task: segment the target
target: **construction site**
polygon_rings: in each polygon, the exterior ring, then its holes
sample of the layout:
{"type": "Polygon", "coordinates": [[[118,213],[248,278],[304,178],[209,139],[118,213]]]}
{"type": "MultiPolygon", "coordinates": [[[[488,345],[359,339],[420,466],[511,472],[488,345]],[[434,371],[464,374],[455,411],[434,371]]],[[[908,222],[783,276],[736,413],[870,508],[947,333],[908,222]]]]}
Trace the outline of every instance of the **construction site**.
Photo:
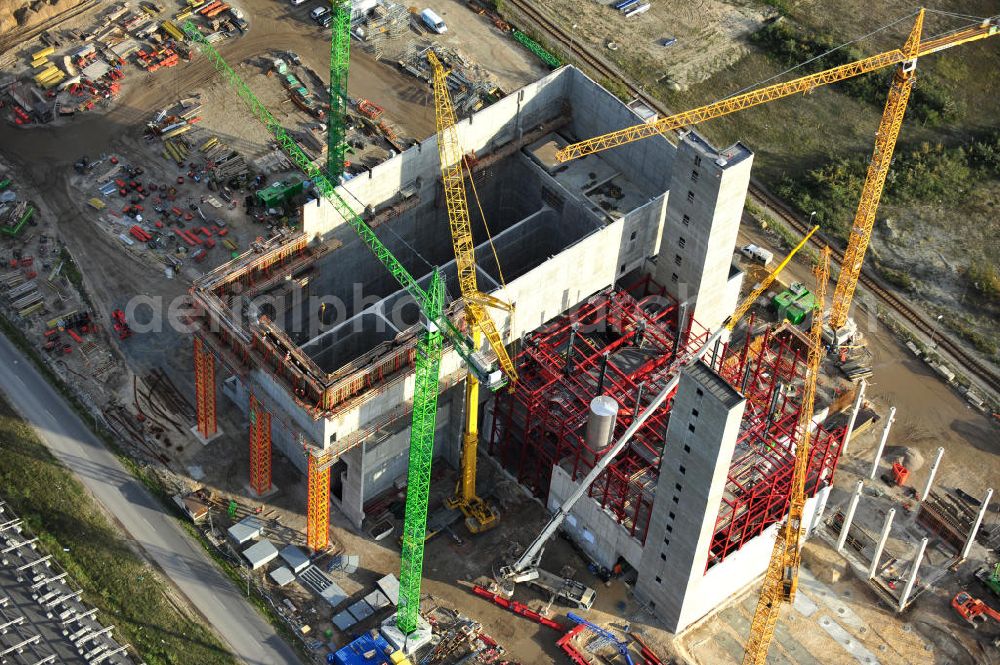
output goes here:
{"type": "MultiPolygon", "coordinates": [[[[245,8],[189,0],[178,9],[146,2],[72,17],[99,20],[97,58],[119,73],[134,53],[150,76],[161,68],[197,72],[151,96],[117,89],[66,112],[71,96],[105,94],[67,69],[0,85],[16,110],[4,137],[125,121],[126,108],[136,124],[99,151],[76,149],[57,183],[9,153],[0,174],[0,219],[9,262],[2,310],[130,457],[155,475],[176,514],[252,589],[304,663],[820,663],[990,662],[1000,654],[1000,526],[992,487],[1000,470],[993,370],[977,369],[975,386],[957,389],[930,330],[930,344],[876,325],[862,266],[920,58],[997,35],[1000,18],[962,19],[943,32],[926,32],[924,9],[908,15],[899,48],[810,74],[801,72],[691,110],[666,113],[647,98],[610,92],[607,77],[570,42],[563,51],[551,26],[512,25],[494,6],[443,1],[433,10],[365,0],[310,7],[247,2],[245,8]],[[750,219],[755,145],[715,145],[698,124],[880,70],[893,75],[847,246],[830,249],[810,218],[797,220],[797,244],[778,250],[750,219]],[[317,34],[304,43],[255,35],[305,23],[317,34]],[[72,210],[87,238],[55,241],[72,210]],[[105,118],[73,118],[100,105],[105,118]]],[[[631,20],[634,3],[607,6],[631,20]]]]}

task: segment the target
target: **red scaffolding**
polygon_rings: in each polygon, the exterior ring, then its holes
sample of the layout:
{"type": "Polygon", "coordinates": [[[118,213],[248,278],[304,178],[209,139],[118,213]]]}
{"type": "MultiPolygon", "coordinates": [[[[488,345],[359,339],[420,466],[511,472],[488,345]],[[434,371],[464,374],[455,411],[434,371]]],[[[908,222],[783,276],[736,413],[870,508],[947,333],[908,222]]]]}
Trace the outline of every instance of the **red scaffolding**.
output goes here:
{"type": "MultiPolygon", "coordinates": [[[[629,289],[609,288],[528,336],[517,359],[520,378],[513,393],[498,393],[494,399],[489,451],[537,496],[547,501],[553,465],[559,464],[574,482],[584,476],[603,453],[583,442],[590,400],[600,394],[612,396],[620,406],[615,439],[673,375],[677,358],[703,344],[708,334],[647,278],[629,289]]],[[[734,339],[732,353],[726,344],[706,357],[748,400],[713,539],[709,566],[714,565],[785,514],[794,456],[789,429],[795,428],[799,405],[790,395],[801,382],[800,340],[786,329],[780,334],[765,333],[757,338],[734,339]]],[[[589,489],[589,494],[641,543],[645,542],[670,412],[669,402],[643,424],[627,447],[589,489]]],[[[810,495],[831,478],[839,455],[841,439],[820,428],[814,437],[807,486],[810,495]]]]}

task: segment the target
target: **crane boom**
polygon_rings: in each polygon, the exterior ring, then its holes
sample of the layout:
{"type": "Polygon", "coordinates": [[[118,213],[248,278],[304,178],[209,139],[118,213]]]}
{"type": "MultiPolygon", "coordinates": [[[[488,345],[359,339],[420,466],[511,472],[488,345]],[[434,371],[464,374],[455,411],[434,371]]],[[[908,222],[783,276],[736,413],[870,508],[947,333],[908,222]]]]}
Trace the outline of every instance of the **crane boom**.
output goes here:
{"type": "Polygon", "coordinates": [[[891,50],[789,81],[759,88],[706,105],[666,117],[649,124],[643,123],[565,146],[556,153],[556,158],[563,162],[692,125],[796,94],[810,92],[817,88],[902,63],[908,60],[995,35],[1000,29],[1000,17],[990,17],[976,27],[961,29],[919,44],[915,52],[910,54],[901,49],[891,50]]]}
{"type": "Polygon", "coordinates": [[[185,34],[208,58],[234,88],[247,107],[272,135],[280,147],[297,167],[307,176],[321,196],[326,199],[357,233],[365,244],[419,306],[429,326],[439,329],[475,374],[492,388],[501,385],[489,380],[495,369],[473,346],[471,338],[460,331],[442,311],[435,312],[429,295],[403,265],[381,241],[370,227],[337,192],[335,186],[304,152],[273,115],[191,21],[185,21],[181,26],[185,34]]]}
{"type": "Polygon", "coordinates": [[[822,337],[823,319],[830,265],[830,249],[825,247],[815,270],[817,281],[816,299],[818,308],[813,312],[806,374],[796,431],[798,435],[789,500],[789,515],[779,531],[765,577],[761,594],[754,615],[743,661],[744,665],[764,665],[780,611],[783,602],[792,603],[797,587],[797,576],[800,563],[800,547],[803,528],[803,515],[806,497],[805,492],[806,474],[809,462],[811,431],[814,409],[816,387],[824,350],[822,337]]]}
{"type": "Polygon", "coordinates": [[[555,534],[577,501],[582,498],[592,484],[621,451],[647,419],[662,405],[679,383],[681,368],[697,361],[727,332],[731,332],[750,307],[776,278],[805,243],[804,239],[788,255],[762,282],[763,288],[759,287],[751,292],[736,309],[721,328],[714,332],[699,349],[677,364],[675,375],[632,422],[622,435],[606,452],[566,499],[532,543],[516,561],[503,572],[504,577],[515,579],[529,569],[538,565],[545,545],[551,536],[555,534]]]}
{"type": "Polygon", "coordinates": [[[472,324],[479,326],[497,357],[500,366],[511,382],[516,381],[516,372],[513,362],[506,351],[500,334],[483,303],[494,302],[479,291],[477,280],[474,242],[465,186],[463,166],[464,160],[456,125],[456,119],[447,84],[447,72],[432,49],[426,55],[434,72],[435,109],[441,170],[452,240],[456,259],[459,285],[467,310],[473,317],[472,324]]]}

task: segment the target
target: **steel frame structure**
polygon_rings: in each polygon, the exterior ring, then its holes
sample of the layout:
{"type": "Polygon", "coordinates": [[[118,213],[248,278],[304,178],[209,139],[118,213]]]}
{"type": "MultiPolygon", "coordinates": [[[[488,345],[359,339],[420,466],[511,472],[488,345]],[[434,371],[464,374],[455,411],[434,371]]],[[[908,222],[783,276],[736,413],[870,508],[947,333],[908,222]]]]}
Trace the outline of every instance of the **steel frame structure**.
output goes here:
{"type": "Polygon", "coordinates": [[[250,422],[249,433],[249,460],[250,464],[249,477],[250,488],[259,496],[264,494],[270,490],[272,485],[272,451],[271,428],[271,415],[251,392],[249,399],[249,418],[250,422]]]}
{"type": "MultiPolygon", "coordinates": [[[[605,353],[609,359],[601,393],[614,397],[620,406],[615,438],[629,425],[645,399],[651,399],[673,375],[673,359],[702,344],[708,335],[693,320],[685,322],[679,343],[676,339],[678,308],[661,297],[662,289],[648,278],[627,289],[607,288],[576,309],[542,327],[527,338],[516,360],[520,379],[513,393],[495,394],[489,452],[521,482],[547,503],[552,469],[558,463],[576,482],[594,466],[602,451],[589,449],[583,438],[590,400],[598,393],[605,353]],[[637,331],[642,330],[642,349],[635,348],[637,331]]],[[[793,434],[800,407],[783,387],[802,384],[806,351],[799,337],[785,328],[756,337],[736,338],[704,359],[747,396],[747,406],[715,527],[706,569],[718,564],[787,513],[794,459],[793,434]]],[[[669,406],[650,417],[627,447],[587,492],[641,544],[645,542],[669,417],[669,406]]],[[[807,494],[812,495],[832,479],[841,449],[842,432],[829,432],[820,427],[815,431],[807,475],[807,494]]],[[[756,328],[752,316],[746,331],[756,328]]]]}
{"type": "Polygon", "coordinates": [[[193,342],[196,398],[197,428],[200,435],[206,440],[217,433],[215,366],[214,357],[199,335],[195,335],[193,342]]]}
{"type": "MultiPolygon", "coordinates": [[[[513,393],[496,393],[488,451],[538,496],[547,499],[553,465],[561,464],[575,482],[593,468],[602,451],[589,449],[582,438],[591,398],[599,394],[612,395],[620,405],[618,428],[623,430],[644,407],[644,401],[653,398],[673,375],[673,361],[703,343],[709,334],[690,320],[683,321],[681,341],[676,334],[681,309],[647,278],[627,290],[607,288],[567,314],[540,328],[527,338],[518,357],[519,380],[513,393]],[[645,294],[638,300],[632,293],[645,294]]],[[[589,489],[589,496],[597,500],[642,543],[645,539],[668,411],[664,409],[650,417],[626,448],[589,489]]]]}

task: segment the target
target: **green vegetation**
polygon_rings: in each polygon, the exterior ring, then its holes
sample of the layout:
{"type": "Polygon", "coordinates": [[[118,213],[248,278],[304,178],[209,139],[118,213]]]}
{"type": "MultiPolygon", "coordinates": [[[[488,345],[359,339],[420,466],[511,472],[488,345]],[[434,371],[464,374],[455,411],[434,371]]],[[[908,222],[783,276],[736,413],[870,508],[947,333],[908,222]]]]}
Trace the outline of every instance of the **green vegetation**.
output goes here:
{"type": "Polygon", "coordinates": [[[83,295],[83,280],[82,275],[65,246],[60,250],[60,259],[63,263],[62,272],[78,291],[83,295]]]}
{"type": "MultiPolygon", "coordinates": [[[[911,150],[898,150],[887,178],[883,203],[897,205],[934,201],[944,204],[960,204],[972,183],[982,178],[1000,178],[1000,130],[962,146],[947,148],[940,144],[924,143],[911,150]]],[[[867,169],[867,159],[859,157],[835,159],[794,179],[786,178],[776,190],[779,195],[804,213],[817,211],[816,219],[827,232],[844,240],[849,234],[867,169]]]]}
{"type": "Polygon", "coordinates": [[[79,481],[51,455],[28,424],[19,418],[7,402],[0,398],[0,437],[3,453],[0,457],[0,487],[4,487],[3,496],[34,532],[47,553],[51,554],[83,589],[85,601],[98,608],[106,625],[115,625],[122,639],[132,644],[149,664],[228,664],[236,662],[214,635],[195,618],[184,615],[164,593],[165,584],[158,574],[135,553],[113,527],[79,481]]]}
{"type": "Polygon", "coordinates": [[[898,288],[905,290],[911,290],[913,287],[913,280],[907,272],[891,268],[884,266],[880,266],[879,271],[884,279],[890,284],[898,288]]]}
{"type": "MultiPolygon", "coordinates": [[[[800,76],[863,59],[867,54],[856,46],[852,45],[827,53],[847,40],[829,34],[817,33],[806,34],[786,21],[775,21],[751,35],[750,41],[787,67],[792,67],[826,54],[827,55],[798,69],[796,75],[800,76]]],[[[959,102],[940,85],[934,75],[922,73],[909,101],[908,112],[923,124],[931,126],[955,120],[960,114],[959,102]]],[[[871,74],[850,79],[840,83],[838,88],[849,95],[880,107],[884,105],[894,71],[892,67],[871,74]]]]}
{"type": "Polygon", "coordinates": [[[984,296],[994,303],[1000,303],[1000,271],[996,265],[986,264],[977,264],[970,267],[966,275],[966,277],[973,289],[982,296],[984,296]]]}

